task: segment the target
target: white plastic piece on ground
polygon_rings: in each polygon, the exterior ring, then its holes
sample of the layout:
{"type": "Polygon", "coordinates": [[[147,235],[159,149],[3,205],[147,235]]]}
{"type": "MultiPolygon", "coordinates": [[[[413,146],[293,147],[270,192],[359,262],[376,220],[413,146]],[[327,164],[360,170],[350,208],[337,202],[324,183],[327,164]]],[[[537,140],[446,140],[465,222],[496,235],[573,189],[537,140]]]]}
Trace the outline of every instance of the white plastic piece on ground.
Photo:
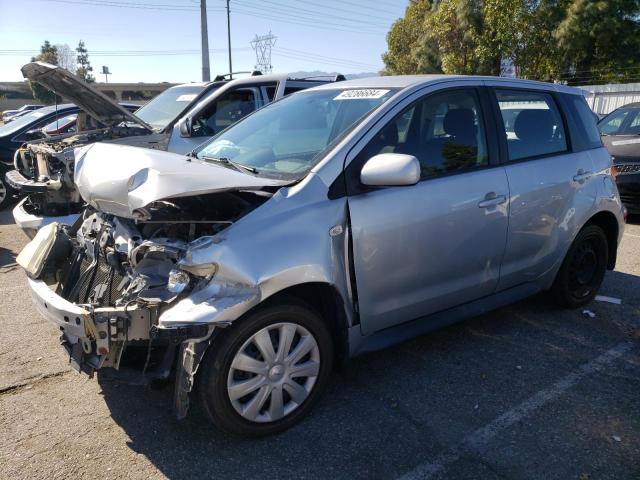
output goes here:
{"type": "Polygon", "coordinates": [[[620,305],[622,302],[622,300],[618,298],[598,295],[595,298],[596,301],[605,302],[620,305]]]}
{"type": "Polygon", "coordinates": [[[596,316],[597,315],[593,312],[585,309],[582,313],[589,316],[591,318],[595,318],[596,316]]]}

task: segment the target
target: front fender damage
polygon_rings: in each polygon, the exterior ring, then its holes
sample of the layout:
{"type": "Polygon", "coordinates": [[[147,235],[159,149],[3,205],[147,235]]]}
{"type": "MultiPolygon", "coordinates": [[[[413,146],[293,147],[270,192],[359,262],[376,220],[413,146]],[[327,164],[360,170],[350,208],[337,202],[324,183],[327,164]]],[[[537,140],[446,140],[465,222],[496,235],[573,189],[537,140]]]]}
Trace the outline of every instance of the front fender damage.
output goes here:
{"type": "Polygon", "coordinates": [[[183,342],[180,347],[176,370],[174,392],[174,411],[177,418],[184,419],[189,409],[189,394],[193,389],[195,376],[199,366],[207,350],[220,328],[228,327],[234,320],[238,318],[260,302],[260,289],[256,286],[244,285],[231,282],[225,282],[218,279],[210,282],[207,286],[183,299],[161,315],[159,319],[159,326],[168,329],[174,329],[195,324],[208,324],[213,326],[212,333],[205,339],[191,339],[183,342]]]}

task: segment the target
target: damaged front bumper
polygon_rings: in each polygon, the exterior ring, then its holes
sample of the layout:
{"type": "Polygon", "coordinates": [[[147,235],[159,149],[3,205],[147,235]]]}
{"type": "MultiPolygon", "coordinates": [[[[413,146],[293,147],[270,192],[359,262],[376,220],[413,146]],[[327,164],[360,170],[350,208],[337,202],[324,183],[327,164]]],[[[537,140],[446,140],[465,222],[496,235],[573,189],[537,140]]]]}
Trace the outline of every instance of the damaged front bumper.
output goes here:
{"type": "Polygon", "coordinates": [[[212,327],[206,324],[197,324],[167,328],[156,325],[154,321],[157,315],[155,310],[138,306],[93,308],[89,306],[71,303],[55,293],[44,281],[28,279],[33,301],[41,315],[61,330],[61,343],[70,356],[71,366],[78,371],[92,375],[96,370],[106,367],[119,368],[120,360],[128,342],[145,341],[149,343],[154,342],[169,345],[176,345],[189,340],[194,341],[208,337],[212,327]]]}
{"type": "Polygon", "coordinates": [[[15,206],[12,212],[16,225],[18,225],[29,238],[33,239],[38,230],[45,226],[55,222],[66,225],[71,225],[78,219],[79,214],[68,215],[53,217],[37,215],[29,211],[29,198],[24,198],[15,206]]]}

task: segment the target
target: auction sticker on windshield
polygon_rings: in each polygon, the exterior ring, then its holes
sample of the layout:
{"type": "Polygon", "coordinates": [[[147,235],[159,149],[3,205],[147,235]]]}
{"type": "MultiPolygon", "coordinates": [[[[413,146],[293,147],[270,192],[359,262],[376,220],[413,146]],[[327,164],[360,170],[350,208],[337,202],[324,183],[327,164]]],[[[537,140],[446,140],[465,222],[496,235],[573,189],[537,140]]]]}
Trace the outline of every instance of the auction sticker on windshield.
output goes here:
{"type": "Polygon", "coordinates": [[[189,102],[195,99],[197,95],[198,94],[184,94],[177,97],[176,102],[189,102]]]}
{"type": "Polygon", "coordinates": [[[333,99],[336,100],[363,99],[378,99],[382,97],[391,90],[379,89],[357,89],[355,90],[346,90],[342,92],[333,99]]]}

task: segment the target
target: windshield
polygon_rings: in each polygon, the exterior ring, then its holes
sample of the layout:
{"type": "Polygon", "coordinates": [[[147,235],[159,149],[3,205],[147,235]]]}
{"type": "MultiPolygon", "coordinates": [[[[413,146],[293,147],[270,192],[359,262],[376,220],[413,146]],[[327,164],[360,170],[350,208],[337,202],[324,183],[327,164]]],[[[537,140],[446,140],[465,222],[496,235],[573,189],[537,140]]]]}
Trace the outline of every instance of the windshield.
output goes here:
{"type": "Polygon", "coordinates": [[[199,95],[204,89],[205,85],[193,85],[189,86],[182,86],[169,88],[136,111],[135,115],[156,129],[163,129],[199,95]]]}
{"type": "Polygon", "coordinates": [[[37,110],[32,111],[26,114],[20,116],[20,117],[13,121],[4,125],[0,126],[0,136],[4,136],[12,134],[20,130],[24,127],[34,122],[55,110],[54,106],[37,110]]]}
{"type": "Polygon", "coordinates": [[[293,94],[265,107],[232,126],[198,149],[197,157],[201,159],[229,161],[250,168],[260,175],[294,180],[301,178],[322,158],[322,153],[367,114],[390,98],[395,91],[391,89],[363,89],[335,90],[306,91],[293,94]]]}

